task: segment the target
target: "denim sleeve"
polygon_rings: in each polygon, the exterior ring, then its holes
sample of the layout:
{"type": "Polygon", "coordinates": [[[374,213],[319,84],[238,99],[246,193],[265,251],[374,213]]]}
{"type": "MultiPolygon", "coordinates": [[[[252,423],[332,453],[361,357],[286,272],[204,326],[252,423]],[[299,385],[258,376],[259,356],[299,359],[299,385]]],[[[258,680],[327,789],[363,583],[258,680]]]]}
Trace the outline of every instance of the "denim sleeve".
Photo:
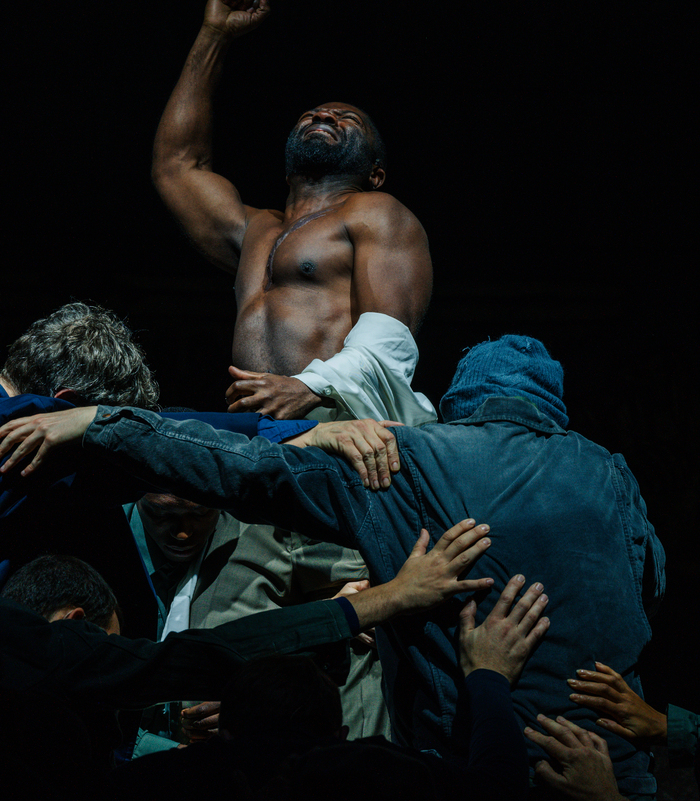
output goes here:
{"type": "Polygon", "coordinates": [[[248,413],[230,414],[226,412],[160,412],[160,417],[177,421],[192,419],[209,424],[214,428],[243,434],[250,438],[258,435],[262,415],[255,413],[248,413]]]}
{"type": "Polygon", "coordinates": [[[93,422],[84,435],[83,448],[164,491],[212,508],[227,509],[242,522],[259,522],[305,532],[309,537],[357,548],[356,537],[369,513],[371,493],[365,489],[358,474],[341,458],[328,455],[316,448],[298,448],[272,443],[260,437],[251,440],[241,435],[215,429],[199,421],[172,421],[142,409],[100,406],[93,422]]]}
{"type": "Polygon", "coordinates": [[[667,743],[669,751],[669,758],[672,767],[691,766],[698,753],[698,742],[700,738],[700,716],[679,707],[669,704],[667,710],[668,727],[667,734],[667,743]]]}

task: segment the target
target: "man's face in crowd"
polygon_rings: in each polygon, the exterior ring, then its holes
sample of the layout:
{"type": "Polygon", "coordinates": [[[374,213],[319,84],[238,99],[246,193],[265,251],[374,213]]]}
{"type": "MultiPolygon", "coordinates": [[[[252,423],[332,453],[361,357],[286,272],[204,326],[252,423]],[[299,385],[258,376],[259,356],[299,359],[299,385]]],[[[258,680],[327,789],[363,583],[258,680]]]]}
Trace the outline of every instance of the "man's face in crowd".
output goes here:
{"type": "Polygon", "coordinates": [[[286,175],[369,175],[374,164],[370,139],[372,135],[368,128],[363,114],[356,108],[343,103],[329,103],[302,114],[287,140],[285,155],[286,175]]]}
{"type": "Polygon", "coordinates": [[[210,509],[168,494],[147,494],[137,503],[146,534],[154,540],[168,560],[175,562],[186,562],[192,560],[205,546],[208,539],[215,529],[219,516],[219,510],[210,509]]]}

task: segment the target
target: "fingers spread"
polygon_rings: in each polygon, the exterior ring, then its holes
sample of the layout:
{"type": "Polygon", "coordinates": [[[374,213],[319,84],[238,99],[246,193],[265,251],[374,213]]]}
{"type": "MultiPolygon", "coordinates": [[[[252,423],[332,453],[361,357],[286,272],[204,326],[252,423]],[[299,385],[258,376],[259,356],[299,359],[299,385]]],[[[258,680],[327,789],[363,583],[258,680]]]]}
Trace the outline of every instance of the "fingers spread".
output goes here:
{"type": "Polygon", "coordinates": [[[456,540],[463,534],[473,530],[476,525],[475,520],[470,518],[461,521],[446,531],[444,533],[436,543],[435,549],[444,551],[456,540]]]}
{"type": "Polygon", "coordinates": [[[502,592],[491,613],[497,617],[507,617],[509,612],[516,597],[522,588],[526,578],[520,574],[511,578],[502,592]]]}
{"type": "MultiPolygon", "coordinates": [[[[622,695],[614,688],[606,683],[595,681],[584,681],[580,679],[568,679],[567,682],[576,692],[582,693],[586,693],[618,703],[622,700],[622,695]]],[[[581,671],[576,671],[581,675],[581,671]]]]}
{"type": "MultiPolygon", "coordinates": [[[[526,737],[538,745],[550,756],[562,762],[567,753],[567,748],[554,737],[545,735],[529,727],[525,727],[524,732],[526,737]]],[[[538,722],[541,722],[538,715],[538,722]]]]}
{"type": "Polygon", "coordinates": [[[556,722],[573,733],[579,742],[585,746],[589,747],[593,747],[593,742],[591,737],[591,733],[587,730],[570,721],[562,716],[558,716],[556,722]]]}
{"type": "Polygon", "coordinates": [[[510,613],[510,618],[515,622],[521,624],[521,628],[527,633],[534,627],[548,601],[547,596],[542,594],[544,589],[542,583],[534,583],[517,603],[510,613]]]}
{"type": "Polygon", "coordinates": [[[573,701],[579,705],[589,708],[599,713],[605,713],[609,715],[615,715],[616,705],[607,699],[596,696],[591,696],[578,693],[573,693],[568,697],[573,701]]]}
{"type": "Polygon", "coordinates": [[[576,730],[580,728],[574,724],[568,725],[564,718],[558,717],[555,721],[541,714],[537,716],[538,723],[553,737],[561,743],[571,748],[581,745],[576,730]]]}

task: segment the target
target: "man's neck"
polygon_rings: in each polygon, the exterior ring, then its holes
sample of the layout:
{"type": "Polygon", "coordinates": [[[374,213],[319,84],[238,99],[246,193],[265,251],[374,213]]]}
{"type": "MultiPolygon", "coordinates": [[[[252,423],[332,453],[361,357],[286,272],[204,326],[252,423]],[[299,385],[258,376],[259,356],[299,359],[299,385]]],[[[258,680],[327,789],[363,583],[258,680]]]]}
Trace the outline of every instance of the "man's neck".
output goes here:
{"type": "Polygon", "coordinates": [[[8,379],[1,375],[0,376],[0,385],[5,391],[9,397],[14,397],[19,394],[12,384],[10,383],[8,379]]]}
{"type": "Polygon", "coordinates": [[[285,220],[292,220],[342,202],[347,196],[365,191],[362,187],[360,178],[351,176],[324,176],[320,177],[300,176],[289,177],[290,190],[285,209],[285,220]]]}

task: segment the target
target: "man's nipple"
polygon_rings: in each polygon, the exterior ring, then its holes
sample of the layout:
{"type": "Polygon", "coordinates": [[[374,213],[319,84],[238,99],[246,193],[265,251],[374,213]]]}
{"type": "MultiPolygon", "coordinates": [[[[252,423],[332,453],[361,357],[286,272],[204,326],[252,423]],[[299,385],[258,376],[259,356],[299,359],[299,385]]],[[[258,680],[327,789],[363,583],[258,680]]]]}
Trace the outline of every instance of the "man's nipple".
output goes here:
{"type": "Polygon", "coordinates": [[[307,261],[300,263],[299,267],[301,271],[305,276],[310,277],[314,274],[316,270],[316,266],[314,263],[307,261]]]}

